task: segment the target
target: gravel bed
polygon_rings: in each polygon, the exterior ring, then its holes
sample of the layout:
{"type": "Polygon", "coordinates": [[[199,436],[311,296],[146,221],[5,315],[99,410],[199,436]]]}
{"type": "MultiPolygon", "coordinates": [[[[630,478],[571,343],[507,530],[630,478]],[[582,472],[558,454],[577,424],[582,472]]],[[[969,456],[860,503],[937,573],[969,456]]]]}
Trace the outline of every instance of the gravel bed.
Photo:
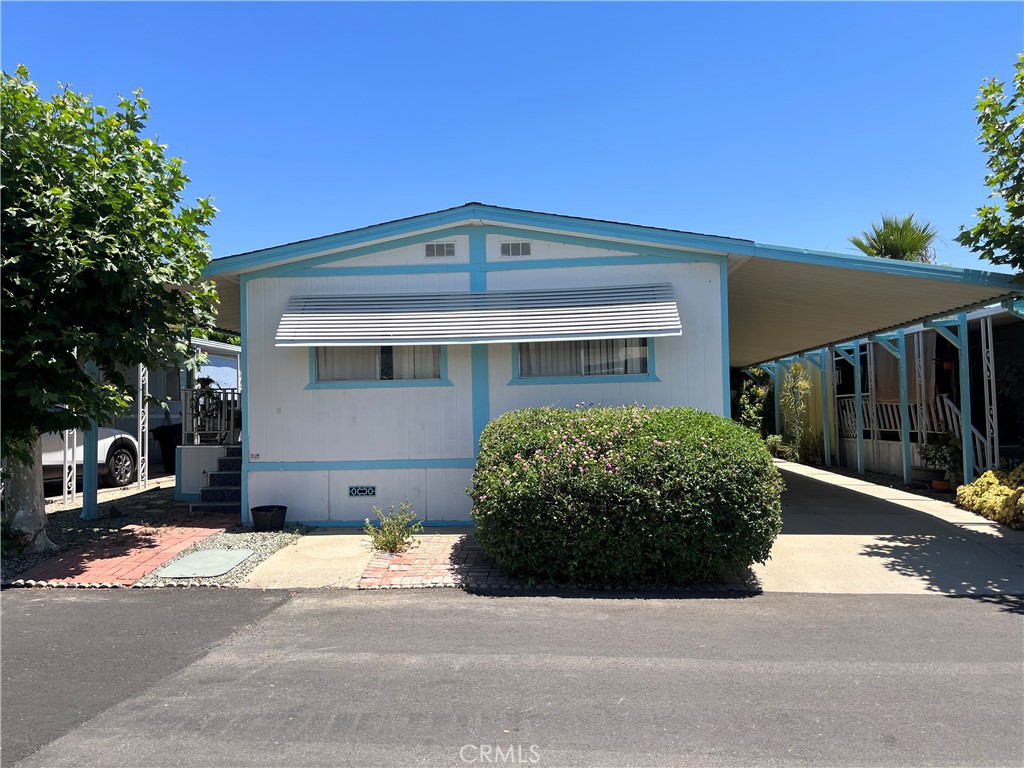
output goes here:
{"type": "Polygon", "coordinates": [[[312,529],[302,526],[289,526],[282,532],[256,532],[239,525],[214,535],[182,552],[170,562],[175,562],[185,556],[199,550],[216,549],[251,549],[255,553],[237,566],[221,576],[206,578],[161,578],[152,573],[135,583],[133,587],[176,587],[185,586],[218,587],[233,586],[243,580],[261,563],[282,548],[290,545],[312,529]]]}
{"type": "Polygon", "coordinates": [[[92,543],[111,535],[119,529],[130,524],[160,525],[170,519],[188,514],[189,503],[176,502],[173,497],[173,488],[152,487],[144,491],[131,493],[126,489],[121,493],[102,496],[98,504],[99,519],[85,521],[80,518],[81,503],[65,508],[59,499],[47,501],[47,534],[58,550],[45,553],[4,553],[0,565],[0,581],[7,583],[16,579],[18,574],[54,555],[75,547],[92,543]]]}

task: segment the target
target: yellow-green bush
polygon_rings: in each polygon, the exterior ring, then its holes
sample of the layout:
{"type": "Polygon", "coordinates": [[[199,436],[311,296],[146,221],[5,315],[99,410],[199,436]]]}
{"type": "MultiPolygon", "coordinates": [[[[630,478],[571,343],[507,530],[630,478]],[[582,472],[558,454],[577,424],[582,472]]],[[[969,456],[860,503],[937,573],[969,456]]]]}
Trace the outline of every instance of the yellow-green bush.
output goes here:
{"type": "Polygon", "coordinates": [[[959,506],[1016,529],[1024,529],[1024,464],[1010,472],[991,470],[986,472],[971,484],[960,486],[956,496],[959,506]]]}

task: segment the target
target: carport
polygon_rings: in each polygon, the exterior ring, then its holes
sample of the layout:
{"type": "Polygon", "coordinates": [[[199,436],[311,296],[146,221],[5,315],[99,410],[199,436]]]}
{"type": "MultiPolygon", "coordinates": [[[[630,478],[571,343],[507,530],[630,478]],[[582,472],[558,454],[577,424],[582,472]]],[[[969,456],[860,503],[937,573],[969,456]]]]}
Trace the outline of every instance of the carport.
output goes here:
{"type": "MultiPolygon", "coordinates": [[[[836,357],[847,360],[855,370],[859,473],[864,474],[863,442],[864,416],[861,403],[860,347],[871,340],[897,359],[900,373],[901,434],[904,480],[909,485],[911,463],[909,401],[905,328],[919,324],[935,329],[958,350],[963,434],[971,435],[970,380],[968,376],[967,311],[996,304],[1024,317],[1021,286],[1011,275],[909,262],[754,245],[751,255],[729,257],[728,275],[730,367],[744,369],[759,367],[768,372],[776,386],[775,413],[779,424],[778,385],[793,363],[800,362],[820,377],[824,426],[823,435],[826,466],[831,466],[831,424],[834,418],[832,371],[836,357]]],[[[974,474],[973,440],[963,440],[964,479],[969,482],[974,474]]]]}

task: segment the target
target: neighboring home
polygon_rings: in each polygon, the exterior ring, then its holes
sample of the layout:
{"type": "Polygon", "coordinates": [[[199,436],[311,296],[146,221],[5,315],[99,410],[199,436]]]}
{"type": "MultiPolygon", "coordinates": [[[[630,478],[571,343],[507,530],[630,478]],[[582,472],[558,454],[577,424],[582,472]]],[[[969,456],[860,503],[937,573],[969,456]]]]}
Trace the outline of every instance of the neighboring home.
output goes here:
{"type": "MultiPolygon", "coordinates": [[[[974,475],[1002,465],[1014,466],[1024,459],[1024,316],[1010,307],[994,306],[965,313],[968,336],[967,368],[974,475]]],[[[862,435],[860,448],[864,469],[898,475],[902,472],[902,428],[899,360],[878,341],[865,340],[859,346],[859,359],[852,362],[835,351],[831,356],[830,426],[834,460],[841,466],[858,467],[855,364],[859,362],[862,435]]],[[[908,423],[912,466],[921,466],[918,445],[949,433],[960,439],[963,433],[961,372],[957,347],[939,331],[917,323],[905,329],[908,423]]],[[[820,433],[824,428],[821,404],[822,378],[812,374],[811,429],[820,433]]],[[[782,362],[782,376],[788,366],[782,362]]]]}
{"type": "MultiPolygon", "coordinates": [[[[490,420],[509,410],[531,406],[634,403],[693,407],[728,416],[733,370],[968,307],[1014,297],[1018,291],[1006,275],[762,245],[751,241],[468,203],[460,207],[215,260],[206,269],[220,292],[219,327],[242,335],[242,447],[240,461],[222,451],[208,480],[222,491],[189,489],[187,497],[233,502],[227,487],[236,482],[245,521],[252,505],[287,504],[289,520],[325,524],[360,524],[374,504],[384,506],[407,499],[428,524],[463,523],[471,519],[467,495],[481,431],[490,420]]],[[[181,448],[184,463],[202,445],[181,448]]]]}

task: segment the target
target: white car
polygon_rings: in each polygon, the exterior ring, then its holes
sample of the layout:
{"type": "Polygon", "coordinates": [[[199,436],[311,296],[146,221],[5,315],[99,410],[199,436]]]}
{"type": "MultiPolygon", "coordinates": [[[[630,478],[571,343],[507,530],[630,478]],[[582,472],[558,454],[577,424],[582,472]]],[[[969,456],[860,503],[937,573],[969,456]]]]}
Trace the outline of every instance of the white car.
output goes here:
{"type": "MultiPolygon", "coordinates": [[[[107,485],[114,487],[124,487],[134,480],[137,472],[139,451],[136,439],[128,433],[113,428],[99,427],[98,432],[98,469],[100,477],[104,479],[107,485]]],[[[62,480],[62,475],[64,443],[62,433],[45,433],[42,438],[43,455],[42,460],[44,480],[62,480]]],[[[84,433],[79,432],[77,436],[78,445],[75,453],[76,477],[82,478],[84,455],[84,433]]]]}

